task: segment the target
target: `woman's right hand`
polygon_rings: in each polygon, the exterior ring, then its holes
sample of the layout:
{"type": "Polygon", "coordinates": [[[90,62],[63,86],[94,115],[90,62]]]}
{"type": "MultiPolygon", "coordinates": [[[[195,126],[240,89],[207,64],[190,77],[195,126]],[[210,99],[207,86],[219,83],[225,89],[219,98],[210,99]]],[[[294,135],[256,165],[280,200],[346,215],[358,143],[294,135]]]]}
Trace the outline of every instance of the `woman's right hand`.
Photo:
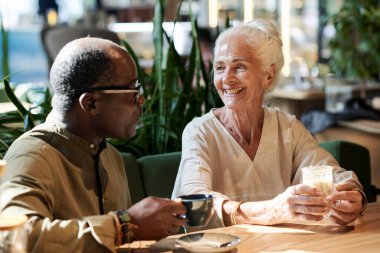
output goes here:
{"type": "Polygon", "coordinates": [[[276,224],[286,222],[293,222],[302,220],[311,221],[319,221],[323,219],[323,215],[328,211],[329,207],[327,200],[317,188],[313,186],[302,184],[288,187],[284,192],[280,194],[270,201],[267,207],[267,225],[276,224]]]}

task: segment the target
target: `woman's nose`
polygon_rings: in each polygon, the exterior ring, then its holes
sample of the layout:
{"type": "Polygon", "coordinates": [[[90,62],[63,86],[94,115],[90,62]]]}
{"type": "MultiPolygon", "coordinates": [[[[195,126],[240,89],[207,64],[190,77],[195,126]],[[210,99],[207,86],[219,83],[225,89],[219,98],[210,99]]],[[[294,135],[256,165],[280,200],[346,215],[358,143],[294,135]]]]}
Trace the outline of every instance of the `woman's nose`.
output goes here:
{"type": "Polygon", "coordinates": [[[228,68],[224,71],[222,79],[224,83],[228,83],[234,80],[235,76],[233,72],[229,69],[228,68]]]}

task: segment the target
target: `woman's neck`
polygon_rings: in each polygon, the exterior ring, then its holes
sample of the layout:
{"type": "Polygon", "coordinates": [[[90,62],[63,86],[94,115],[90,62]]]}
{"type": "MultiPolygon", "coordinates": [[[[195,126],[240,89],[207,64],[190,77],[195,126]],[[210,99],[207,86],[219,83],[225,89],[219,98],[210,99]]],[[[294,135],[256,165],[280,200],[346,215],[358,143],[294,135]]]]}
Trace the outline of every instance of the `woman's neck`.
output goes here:
{"type": "Polygon", "coordinates": [[[262,129],[264,117],[264,111],[262,107],[253,108],[250,110],[232,110],[225,107],[216,110],[215,114],[220,121],[224,126],[230,133],[240,144],[251,145],[255,143],[255,139],[257,142],[257,137],[260,137],[262,129]]]}
{"type": "Polygon", "coordinates": [[[214,113],[215,115],[231,135],[237,142],[249,157],[253,161],[256,155],[259,145],[261,139],[261,135],[263,126],[264,116],[264,111],[262,107],[259,108],[248,110],[237,111],[228,109],[225,107],[215,110],[214,113]]]}

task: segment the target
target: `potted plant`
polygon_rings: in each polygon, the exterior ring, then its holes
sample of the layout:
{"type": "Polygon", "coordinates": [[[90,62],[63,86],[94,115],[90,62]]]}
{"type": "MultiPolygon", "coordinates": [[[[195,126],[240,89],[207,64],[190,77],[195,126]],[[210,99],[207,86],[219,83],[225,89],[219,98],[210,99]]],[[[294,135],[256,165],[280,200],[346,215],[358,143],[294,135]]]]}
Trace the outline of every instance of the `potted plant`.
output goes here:
{"type": "Polygon", "coordinates": [[[8,50],[8,39],[7,32],[4,28],[2,20],[0,16],[0,30],[2,38],[2,54],[3,78],[0,82],[3,87],[3,91],[6,95],[9,101],[13,103],[17,109],[17,110],[0,114],[0,159],[3,157],[9,146],[16,138],[26,131],[34,127],[39,121],[43,121],[46,117],[51,108],[50,102],[51,96],[48,88],[44,92],[44,99],[40,104],[27,110],[15,95],[9,83],[9,79],[8,50]],[[31,113],[33,109],[36,113],[31,113]]]}
{"type": "MultiPolygon", "coordinates": [[[[213,107],[217,106],[220,101],[215,90],[210,84],[209,71],[203,62],[198,39],[197,24],[195,17],[191,12],[191,7],[189,16],[192,27],[192,47],[191,52],[186,62],[183,61],[174,46],[174,38],[168,36],[163,28],[165,6],[166,0],[156,0],[153,22],[154,26],[153,35],[153,41],[155,53],[152,73],[147,75],[139,65],[139,61],[133,51],[133,48],[124,40],[123,45],[128,49],[137,64],[138,74],[143,87],[143,94],[146,99],[144,109],[144,113],[141,120],[143,124],[137,130],[136,136],[130,140],[110,140],[120,151],[133,153],[137,157],[144,155],[176,151],[181,150],[181,135],[185,125],[195,117],[201,115],[206,111],[213,107]],[[168,46],[165,50],[164,43],[166,39],[168,46]]],[[[177,19],[182,2],[180,0],[177,12],[177,19]]]]}
{"type": "MultiPolygon", "coordinates": [[[[192,47],[191,52],[185,63],[174,47],[174,38],[168,36],[163,28],[166,0],[156,0],[154,18],[153,44],[155,52],[153,70],[148,74],[140,67],[139,60],[133,50],[132,46],[123,40],[122,45],[128,49],[136,63],[139,78],[143,88],[143,95],[146,99],[144,107],[144,113],[141,119],[142,124],[138,127],[136,136],[129,140],[110,139],[110,142],[123,152],[129,152],[138,157],[145,155],[177,151],[181,150],[181,135],[185,126],[189,121],[214,107],[218,106],[221,102],[209,78],[209,71],[203,62],[198,39],[196,16],[189,14],[192,27],[192,47]],[[164,47],[164,39],[168,42],[168,47],[164,47]]],[[[3,132],[9,134],[4,143],[8,145],[23,132],[31,128],[34,124],[36,119],[45,119],[50,97],[47,91],[44,103],[41,105],[43,113],[33,114],[24,108],[9,86],[8,82],[5,77],[4,83],[7,88],[7,95],[16,106],[19,111],[0,115],[0,132],[4,125],[3,132]],[[12,121],[24,122],[24,128],[11,129],[5,128],[6,118],[12,114],[12,121]]],[[[180,0],[177,12],[178,17],[182,2],[180,0]]]]}
{"type": "Polygon", "coordinates": [[[329,20],[335,28],[336,32],[334,37],[330,40],[329,44],[331,51],[331,58],[329,62],[332,71],[338,77],[354,78],[361,81],[360,95],[362,99],[366,99],[366,91],[367,81],[379,77],[380,69],[380,35],[380,8],[378,0],[346,0],[339,12],[330,16],[329,20]]]}

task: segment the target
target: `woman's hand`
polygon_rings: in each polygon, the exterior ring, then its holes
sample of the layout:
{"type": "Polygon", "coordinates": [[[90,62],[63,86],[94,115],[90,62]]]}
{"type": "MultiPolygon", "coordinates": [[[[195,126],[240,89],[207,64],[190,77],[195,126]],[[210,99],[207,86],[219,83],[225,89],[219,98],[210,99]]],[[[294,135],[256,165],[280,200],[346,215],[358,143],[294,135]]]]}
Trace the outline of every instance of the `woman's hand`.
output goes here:
{"type": "Polygon", "coordinates": [[[329,195],[327,199],[331,202],[331,209],[332,213],[331,214],[330,219],[334,222],[341,225],[345,225],[355,220],[360,213],[363,205],[362,202],[362,195],[359,191],[355,190],[355,185],[349,181],[347,182],[342,182],[335,185],[335,192],[329,195]]]}
{"type": "Polygon", "coordinates": [[[284,222],[290,222],[299,220],[318,221],[323,219],[323,215],[328,211],[328,203],[326,199],[316,187],[308,185],[302,184],[298,184],[300,185],[291,186],[286,189],[286,191],[276,197],[271,201],[272,203],[271,207],[268,208],[273,220],[270,221],[270,224],[274,224],[284,222]]]}

